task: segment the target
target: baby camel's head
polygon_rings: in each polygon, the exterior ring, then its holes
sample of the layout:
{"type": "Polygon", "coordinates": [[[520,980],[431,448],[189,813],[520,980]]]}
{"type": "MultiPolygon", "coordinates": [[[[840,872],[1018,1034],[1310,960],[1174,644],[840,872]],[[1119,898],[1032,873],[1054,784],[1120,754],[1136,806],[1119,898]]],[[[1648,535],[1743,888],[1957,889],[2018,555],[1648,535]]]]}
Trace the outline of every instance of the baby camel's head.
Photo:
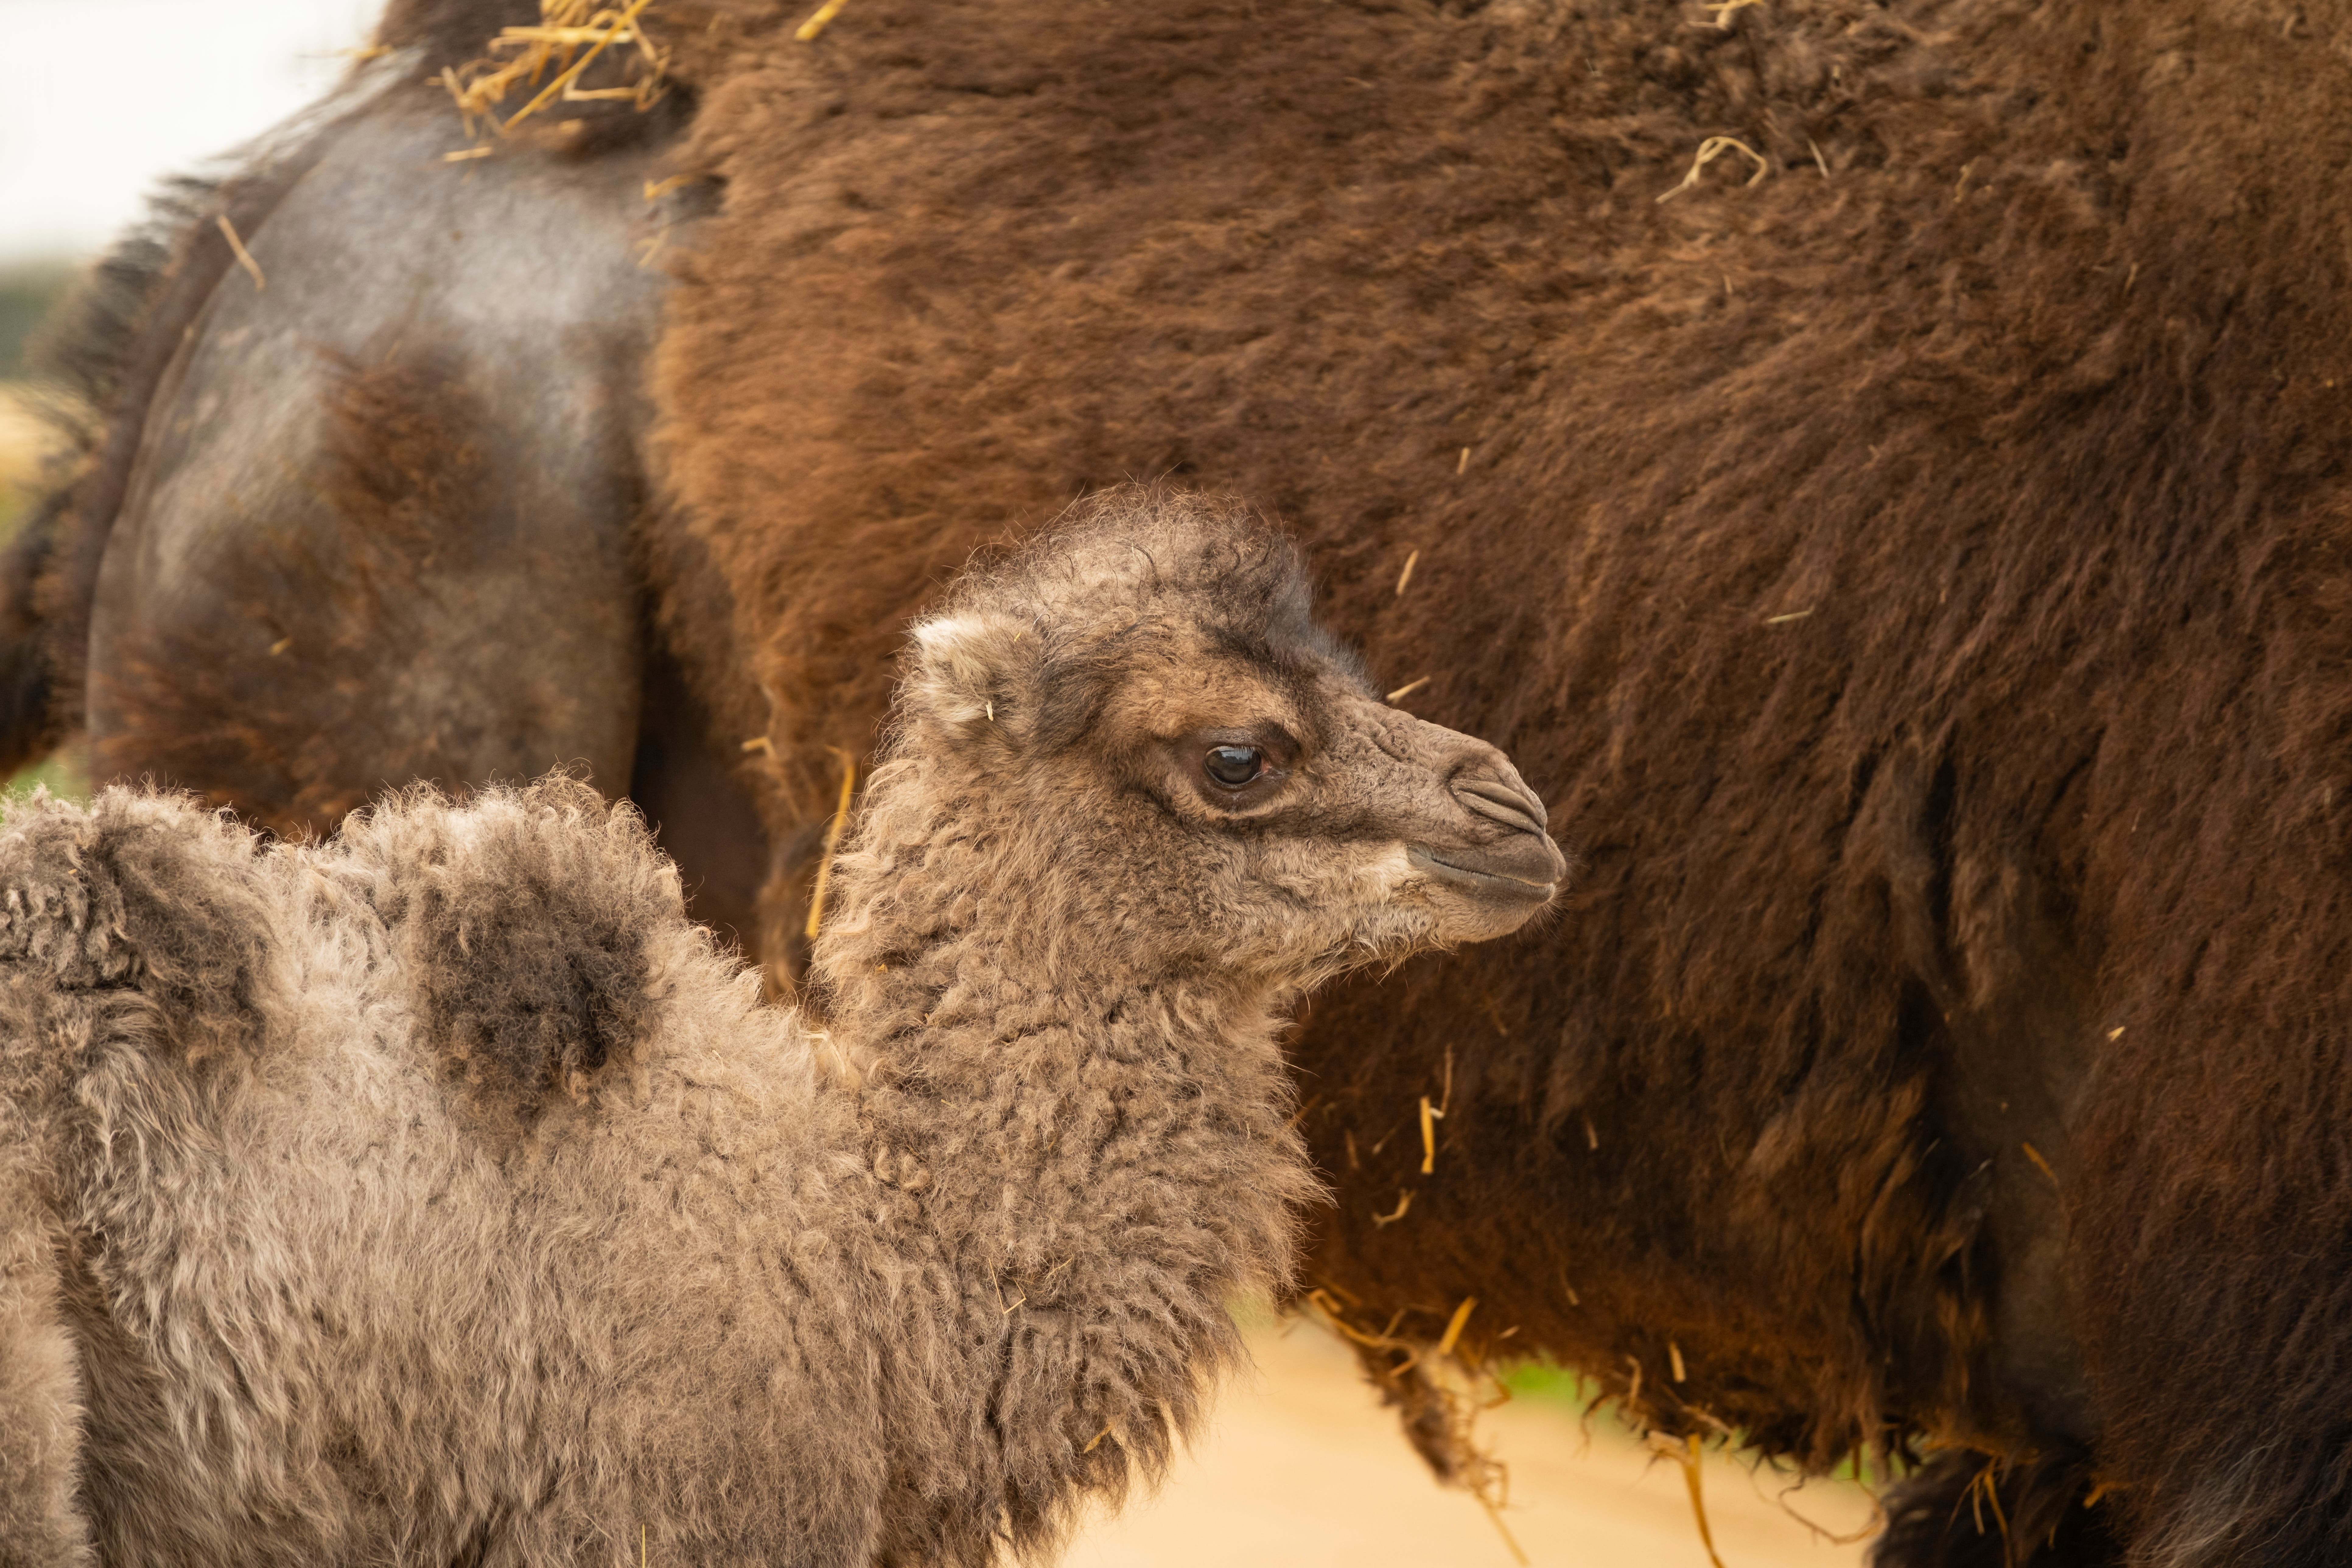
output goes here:
{"type": "Polygon", "coordinates": [[[969,918],[1019,923],[1022,941],[1063,960],[1171,973],[1215,967],[1280,984],[1309,984],[1349,966],[1510,932],[1549,901],[1567,868],[1545,830],[1545,808],[1497,749],[1384,704],[1354,659],[1311,620],[1304,570],[1289,543],[1232,501],[1130,488],[1104,498],[995,570],[974,574],[914,633],[888,768],[876,778],[862,847],[883,863],[896,858],[882,840],[920,818],[929,840],[919,858],[874,871],[969,888],[969,918]]]}

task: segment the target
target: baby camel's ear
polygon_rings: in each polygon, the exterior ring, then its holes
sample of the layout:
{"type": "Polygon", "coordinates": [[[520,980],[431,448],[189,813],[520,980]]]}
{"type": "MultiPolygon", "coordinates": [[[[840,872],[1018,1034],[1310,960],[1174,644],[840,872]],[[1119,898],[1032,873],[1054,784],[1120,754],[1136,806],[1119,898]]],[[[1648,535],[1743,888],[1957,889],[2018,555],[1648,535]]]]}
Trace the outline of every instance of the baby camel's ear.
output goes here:
{"type": "Polygon", "coordinates": [[[1043,650],[1038,634],[1025,622],[991,612],[962,612],[925,621],[914,628],[915,646],[903,700],[911,710],[931,718],[954,732],[975,734],[993,729],[1002,733],[1013,722],[1028,719],[1025,710],[1043,650]]]}

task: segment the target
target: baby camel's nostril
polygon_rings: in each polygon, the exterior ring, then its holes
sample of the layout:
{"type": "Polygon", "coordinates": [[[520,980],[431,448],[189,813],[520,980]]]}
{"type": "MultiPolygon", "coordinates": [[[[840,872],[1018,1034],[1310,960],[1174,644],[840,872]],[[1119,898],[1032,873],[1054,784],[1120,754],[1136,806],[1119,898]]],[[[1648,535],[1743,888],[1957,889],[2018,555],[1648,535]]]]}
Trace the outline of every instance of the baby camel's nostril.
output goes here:
{"type": "Polygon", "coordinates": [[[1542,834],[1548,826],[1548,816],[1541,801],[1519,781],[1476,777],[1455,779],[1451,787],[1463,806],[1475,814],[1517,830],[1542,834]]]}

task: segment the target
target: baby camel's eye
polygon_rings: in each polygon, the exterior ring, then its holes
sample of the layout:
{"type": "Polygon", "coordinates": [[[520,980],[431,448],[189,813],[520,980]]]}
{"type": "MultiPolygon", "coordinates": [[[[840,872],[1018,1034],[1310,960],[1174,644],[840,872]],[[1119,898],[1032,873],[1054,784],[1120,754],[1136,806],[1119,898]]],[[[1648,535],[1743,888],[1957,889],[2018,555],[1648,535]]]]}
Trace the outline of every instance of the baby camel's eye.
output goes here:
{"type": "Polygon", "coordinates": [[[1239,789],[1253,782],[1265,769],[1264,752],[1258,748],[1250,746],[1223,745],[1209,749],[1202,763],[1203,772],[1210,780],[1227,788],[1239,789]]]}

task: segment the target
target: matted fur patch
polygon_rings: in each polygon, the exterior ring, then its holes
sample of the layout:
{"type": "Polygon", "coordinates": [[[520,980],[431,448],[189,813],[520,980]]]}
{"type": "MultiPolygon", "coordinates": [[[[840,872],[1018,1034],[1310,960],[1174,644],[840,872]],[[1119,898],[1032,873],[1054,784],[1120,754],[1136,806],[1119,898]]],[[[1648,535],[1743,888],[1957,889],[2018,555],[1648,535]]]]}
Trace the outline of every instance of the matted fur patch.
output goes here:
{"type": "Polygon", "coordinates": [[[649,1016],[647,935],[677,928],[685,919],[676,879],[633,814],[611,811],[592,788],[554,779],[519,792],[478,800],[467,815],[433,814],[447,831],[428,858],[404,868],[390,917],[404,934],[428,1048],[490,1109],[533,1120],[557,1092],[578,1096],[609,1065],[627,1058],[649,1016]],[[552,818],[604,816],[604,832],[547,832],[552,818]]]}

